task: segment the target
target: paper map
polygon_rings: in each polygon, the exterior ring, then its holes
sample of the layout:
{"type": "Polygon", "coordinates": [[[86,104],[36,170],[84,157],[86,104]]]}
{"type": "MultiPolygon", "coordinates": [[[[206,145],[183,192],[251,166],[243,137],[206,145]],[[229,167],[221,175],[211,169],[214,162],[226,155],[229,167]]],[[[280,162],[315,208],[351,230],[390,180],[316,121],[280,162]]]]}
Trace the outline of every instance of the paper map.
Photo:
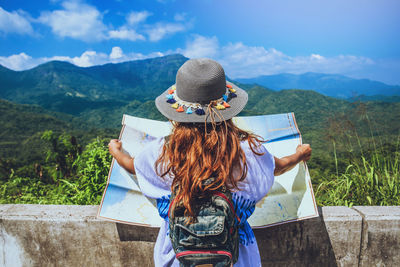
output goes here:
{"type": "MultiPolygon", "coordinates": [[[[257,203],[255,211],[248,221],[253,228],[261,228],[308,218],[317,217],[318,213],[308,170],[306,164],[302,162],[291,170],[280,176],[276,176],[273,186],[267,196],[257,203]]],[[[146,198],[141,192],[136,177],[125,171],[113,158],[106,187],[99,208],[97,216],[102,219],[123,223],[153,227],[160,227],[162,220],[158,213],[155,200],[146,198]]],[[[271,154],[277,157],[283,157],[295,153],[296,148],[302,141],[293,113],[232,118],[236,125],[242,129],[253,132],[269,141],[263,144],[271,154]]],[[[124,115],[120,137],[124,151],[134,157],[140,153],[146,143],[156,138],[169,135],[171,130],[171,123],[140,118],[124,115]]]]}

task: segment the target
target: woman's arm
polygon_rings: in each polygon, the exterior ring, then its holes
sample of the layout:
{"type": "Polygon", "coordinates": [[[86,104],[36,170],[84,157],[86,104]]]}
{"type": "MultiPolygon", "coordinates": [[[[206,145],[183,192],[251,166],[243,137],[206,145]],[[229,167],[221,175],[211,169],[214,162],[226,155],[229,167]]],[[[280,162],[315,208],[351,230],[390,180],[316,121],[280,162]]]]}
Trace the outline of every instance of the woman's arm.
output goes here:
{"type": "Polygon", "coordinates": [[[134,158],[126,154],[121,151],[122,145],[120,141],[116,139],[111,139],[108,145],[110,154],[117,160],[118,164],[124,168],[124,169],[133,174],[135,174],[134,163],[134,158]]]}
{"type": "Polygon", "coordinates": [[[309,144],[302,144],[304,145],[299,145],[296,149],[296,153],[293,154],[282,158],[278,158],[274,157],[275,161],[275,165],[274,176],[278,176],[290,170],[300,162],[309,160],[311,156],[311,152],[312,150],[309,144]]]}

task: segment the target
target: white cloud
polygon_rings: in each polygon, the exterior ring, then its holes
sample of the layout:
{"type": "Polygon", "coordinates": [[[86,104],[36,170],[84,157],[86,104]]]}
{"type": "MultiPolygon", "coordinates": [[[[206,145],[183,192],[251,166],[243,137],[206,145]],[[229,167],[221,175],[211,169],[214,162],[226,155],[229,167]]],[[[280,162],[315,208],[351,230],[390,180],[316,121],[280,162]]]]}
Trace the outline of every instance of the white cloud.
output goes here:
{"type": "Polygon", "coordinates": [[[79,56],[72,57],[64,56],[42,57],[38,58],[34,58],[30,56],[25,53],[22,53],[5,57],[0,56],[0,64],[4,66],[13,70],[24,70],[32,68],[38,65],[49,61],[56,60],[69,62],[75,65],[82,67],[88,67],[96,65],[100,65],[108,63],[116,63],[134,60],[156,57],[164,56],[164,53],[158,52],[153,52],[149,54],[135,53],[133,52],[125,54],[120,47],[113,47],[110,54],[103,53],[90,50],[84,52],[79,56]]]}
{"type": "Polygon", "coordinates": [[[151,13],[147,11],[143,11],[139,12],[132,11],[127,15],[126,20],[126,24],[122,26],[117,30],[110,30],[108,33],[108,38],[111,39],[117,39],[134,41],[141,40],[146,40],[145,36],[137,32],[137,29],[140,23],[144,22],[147,18],[148,16],[152,15],[151,13]]]}
{"type": "Polygon", "coordinates": [[[38,20],[38,21],[51,27],[53,33],[61,37],[68,37],[85,41],[99,41],[105,39],[107,27],[102,23],[102,14],[93,6],[82,3],[79,1],[70,0],[62,3],[63,9],[59,10],[42,12],[38,20]]]}
{"type": "Polygon", "coordinates": [[[207,37],[199,35],[195,35],[191,40],[187,42],[185,48],[178,48],[176,52],[181,53],[190,58],[207,57],[212,58],[220,62],[224,68],[228,76],[232,78],[245,78],[282,73],[286,72],[298,74],[306,72],[319,72],[328,73],[351,74],[357,73],[375,64],[373,60],[368,58],[350,55],[342,55],[331,57],[327,57],[317,54],[312,54],[308,56],[297,56],[293,57],[285,54],[273,48],[266,49],[262,46],[248,46],[240,42],[234,43],[229,43],[220,47],[218,40],[215,36],[211,37],[207,37]]]}
{"type": "Polygon", "coordinates": [[[108,37],[111,39],[117,39],[134,41],[141,40],[145,40],[145,37],[142,35],[138,33],[133,29],[129,29],[124,27],[119,28],[121,29],[116,30],[112,30],[108,32],[108,37]]]}
{"type": "Polygon", "coordinates": [[[84,52],[79,56],[72,57],[59,55],[60,56],[34,58],[23,52],[18,54],[7,56],[0,56],[0,64],[8,68],[15,70],[24,70],[32,68],[40,64],[53,60],[57,60],[66,61],[82,67],[86,67],[110,63],[116,63],[128,61],[162,56],[173,53],[181,53],[190,58],[207,57],[212,58],[221,63],[224,68],[227,75],[232,78],[248,78],[263,75],[267,75],[283,73],[290,73],[299,74],[307,72],[334,73],[341,74],[356,78],[368,78],[385,82],[391,84],[399,84],[398,75],[395,75],[400,66],[400,60],[373,60],[369,58],[350,55],[340,55],[332,57],[328,57],[316,54],[311,54],[307,56],[289,56],[273,48],[266,49],[260,46],[248,46],[242,43],[230,43],[224,46],[220,46],[216,37],[207,37],[196,35],[191,41],[187,42],[185,47],[163,52],[156,52],[145,54],[132,52],[126,53],[118,46],[113,47],[109,54],[101,52],[90,50],[84,52]]]}
{"type": "Polygon", "coordinates": [[[4,66],[13,70],[22,70],[31,68],[41,63],[42,62],[37,62],[30,56],[24,53],[19,53],[21,54],[17,54],[6,57],[0,56],[0,64],[4,66]]]}
{"type": "Polygon", "coordinates": [[[116,46],[117,47],[113,47],[111,52],[106,61],[101,64],[103,64],[112,62],[113,63],[117,63],[134,60],[147,59],[145,58],[159,57],[164,56],[164,53],[158,52],[153,52],[149,54],[145,54],[132,52],[125,54],[121,48],[116,46]]]}
{"type": "Polygon", "coordinates": [[[319,60],[323,60],[326,59],[322,56],[318,54],[311,54],[311,59],[319,60]]]}
{"type": "Polygon", "coordinates": [[[177,21],[185,21],[186,17],[187,14],[185,13],[176,13],[174,16],[174,20],[177,21]]]}
{"type": "Polygon", "coordinates": [[[185,26],[183,24],[177,23],[157,23],[153,25],[152,25],[147,29],[147,33],[149,37],[149,40],[154,42],[158,41],[162,39],[168,35],[171,35],[175,33],[180,32],[185,30],[185,26]]]}
{"type": "Polygon", "coordinates": [[[186,43],[186,47],[183,49],[178,48],[176,52],[180,53],[189,58],[198,58],[205,57],[214,58],[217,54],[219,49],[219,45],[217,37],[213,37],[209,38],[199,35],[194,35],[194,39],[186,43]]]}
{"type": "MultiPolygon", "coordinates": [[[[94,42],[111,39],[117,39],[133,41],[146,40],[145,36],[139,32],[144,32],[148,35],[148,39],[153,42],[158,41],[168,36],[185,30],[185,25],[191,26],[190,22],[185,24],[179,23],[165,23],[160,22],[153,24],[142,25],[152,13],[148,11],[131,11],[126,17],[126,23],[119,28],[115,28],[111,25],[107,26],[103,23],[103,14],[94,6],[84,3],[79,0],[67,0],[61,3],[63,8],[59,10],[49,11],[42,12],[37,21],[47,25],[51,28],[53,33],[61,37],[67,37],[88,42],[94,42]]],[[[178,20],[184,20],[184,14],[174,16],[178,20]]]]}
{"type": "Polygon", "coordinates": [[[87,42],[96,42],[105,40],[116,39],[133,41],[146,40],[144,33],[148,35],[147,39],[153,42],[158,41],[170,35],[184,31],[187,27],[191,27],[192,22],[182,23],[185,19],[185,13],[174,15],[175,22],[170,23],[166,22],[158,22],[154,24],[144,24],[148,17],[154,15],[147,10],[139,11],[132,11],[127,14],[125,23],[119,27],[115,27],[110,24],[106,26],[103,22],[103,13],[106,14],[107,12],[101,13],[95,6],[87,4],[80,0],[66,0],[61,3],[62,8],[57,10],[42,12],[40,16],[36,21],[50,27],[55,35],[64,38],[66,37],[81,40],[87,42]]]}
{"type": "MultiPolygon", "coordinates": [[[[161,52],[157,52],[146,54],[132,52],[126,53],[118,46],[113,47],[111,52],[108,54],[101,52],[90,50],[83,52],[80,56],[70,57],[62,56],[33,58],[25,53],[16,54],[6,57],[0,57],[0,64],[15,70],[22,70],[31,68],[39,64],[52,60],[61,60],[70,62],[78,66],[86,67],[96,65],[110,63],[114,63],[160,56],[172,53],[180,53],[190,58],[208,57],[216,60],[220,62],[224,68],[228,76],[232,78],[244,78],[283,73],[291,73],[298,74],[308,72],[337,73],[361,78],[363,73],[384,73],[388,69],[386,61],[375,61],[369,58],[351,55],[341,55],[330,57],[325,56],[315,53],[303,56],[290,56],[274,48],[266,48],[262,46],[249,46],[240,42],[221,45],[216,36],[210,37],[198,35],[193,35],[183,48],[179,48],[173,51],[161,52]]],[[[125,35],[129,37],[129,29],[125,35]]],[[[116,35],[108,38],[118,38],[116,35]]],[[[394,65],[399,66],[397,61],[394,65]]],[[[123,38],[122,34],[119,38],[123,38]]]]}
{"type": "Polygon", "coordinates": [[[113,60],[114,59],[118,59],[122,57],[123,56],[123,52],[121,48],[119,47],[113,47],[109,57],[113,60]]]}
{"type": "Polygon", "coordinates": [[[95,65],[100,65],[105,63],[108,61],[109,57],[107,54],[103,53],[98,53],[95,51],[86,51],[79,57],[75,57],[70,60],[70,62],[78,66],[83,67],[87,67],[95,65]]]}
{"type": "Polygon", "coordinates": [[[147,18],[148,17],[152,15],[153,14],[147,11],[135,12],[133,11],[129,13],[127,17],[127,24],[133,26],[131,25],[136,25],[146,20],[147,18]]]}
{"type": "Polygon", "coordinates": [[[108,55],[103,53],[98,53],[94,51],[85,51],[81,56],[77,57],[60,56],[46,57],[34,58],[24,53],[13,55],[6,57],[0,57],[0,63],[4,66],[13,70],[24,70],[32,68],[40,64],[50,61],[54,60],[65,61],[69,62],[78,66],[85,67],[106,63],[110,61],[108,55]]]}
{"type": "Polygon", "coordinates": [[[33,35],[34,33],[33,29],[29,20],[29,15],[21,10],[9,12],[0,7],[0,32],[2,32],[6,34],[9,33],[25,34],[29,35],[33,35]]]}

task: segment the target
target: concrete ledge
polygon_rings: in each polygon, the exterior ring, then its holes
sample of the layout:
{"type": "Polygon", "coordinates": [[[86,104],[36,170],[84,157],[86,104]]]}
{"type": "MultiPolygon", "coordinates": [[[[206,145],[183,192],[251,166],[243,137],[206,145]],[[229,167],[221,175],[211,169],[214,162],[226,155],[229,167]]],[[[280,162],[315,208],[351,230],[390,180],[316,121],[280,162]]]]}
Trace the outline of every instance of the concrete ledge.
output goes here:
{"type": "MultiPolygon", "coordinates": [[[[121,241],[115,223],[96,219],[97,206],[41,205],[0,205],[0,230],[1,234],[0,245],[0,266],[78,266],[153,266],[153,242],[139,241],[121,241]]],[[[139,229],[142,231],[147,229],[139,229]]]]}
{"type": "MultiPolygon", "coordinates": [[[[153,266],[153,247],[159,229],[121,224],[96,219],[97,206],[43,205],[0,205],[0,266],[153,266]]],[[[255,233],[261,255],[263,266],[395,266],[400,262],[400,207],[356,207],[352,209],[345,207],[319,207],[320,217],[263,229],[255,229],[255,233]]]]}
{"type": "Polygon", "coordinates": [[[362,266],[400,266],[400,206],[389,206],[385,207],[367,206],[356,206],[352,208],[359,212],[363,219],[363,226],[361,238],[361,251],[359,264],[362,266]]]}
{"type": "Polygon", "coordinates": [[[362,220],[361,216],[356,212],[346,207],[324,207],[319,209],[320,217],[264,229],[257,229],[255,232],[261,254],[263,266],[357,266],[360,248],[360,236],[362,220]]]}

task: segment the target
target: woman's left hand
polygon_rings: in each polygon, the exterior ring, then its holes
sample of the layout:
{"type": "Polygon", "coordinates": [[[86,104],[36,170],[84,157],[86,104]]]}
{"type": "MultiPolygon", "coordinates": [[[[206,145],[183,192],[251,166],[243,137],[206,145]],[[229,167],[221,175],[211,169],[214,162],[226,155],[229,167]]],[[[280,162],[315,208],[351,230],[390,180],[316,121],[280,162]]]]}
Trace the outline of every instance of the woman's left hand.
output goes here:
{"type": "Polygon", "coordinates": [[[300,161],[308,161],[311,157],[312,150],[309,144],[301,144],[303,145],[298,145],[296,149],[296,153],[298,153],[300,157],[300,161]]]}
{"type": "Polygon", "coordinates": [[[129,155],[122,152],[122,142],[117,139],[111,139],[108,145],[110,154],[117,160],[118,164],[128,171],[129,172],[133,174],[135,174],[134,163],[134,159],[130,156],[129,155]]]}

